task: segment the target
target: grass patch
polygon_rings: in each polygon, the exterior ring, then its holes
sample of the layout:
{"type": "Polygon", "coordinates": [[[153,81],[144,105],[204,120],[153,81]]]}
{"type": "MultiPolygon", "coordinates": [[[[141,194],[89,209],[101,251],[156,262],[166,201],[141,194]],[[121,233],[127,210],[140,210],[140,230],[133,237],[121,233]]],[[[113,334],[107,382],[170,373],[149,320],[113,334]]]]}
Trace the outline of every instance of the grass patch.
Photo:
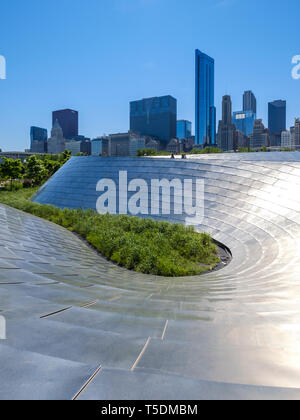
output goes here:
{"type": "Polygon", "coordinates": [[[158,222],[151,219],[143,219],[136,217],[120,215],[98,215],[94,210],[80,210],[62,209],[49,205],[41,205],[28,200],[37,189],[26,189],[18,191],[6,191],[0,190],[0,202],[55,223],[71,231],[75,232],[85,239],[105,257],[125,268],[148,274],[172,277],[196,275],[213,269],[219,262],[216,246],[209,235],[205,233],[196,233],[193,227],[186,227],[180,224],[173,224],[166,222],[158,222]]]}

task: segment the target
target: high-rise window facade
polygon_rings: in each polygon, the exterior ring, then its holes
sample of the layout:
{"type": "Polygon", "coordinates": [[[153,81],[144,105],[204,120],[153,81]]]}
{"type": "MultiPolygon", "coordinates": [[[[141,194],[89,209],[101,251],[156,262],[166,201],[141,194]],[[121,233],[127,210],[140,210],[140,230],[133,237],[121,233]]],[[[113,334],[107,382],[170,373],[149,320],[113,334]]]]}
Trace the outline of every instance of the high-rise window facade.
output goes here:
{"type": "Polygon", "coordinates": [[[63,131],[63,135],[65,139],[71,139],[77,136],[78,136],[78,112],[74,110],[68,109],[64,109],[66,110],[62,110],[54,111],[52,115],[52,125],[54,126],[56,120],[58,121],[63,131]]]}
{"type": "Polygon", "coordinates": [[[252,111],[256,116],[257,112],[257,103],[256,98],[252,91],[245,91],[243,97],[243,111],[252,111]]]}
{"type": "Polygon", "coordinates": [[[214,105],[214,59],[196,49],[196,102],[195,107],[196,111],[195,120],[195,143],[198,145],[212,145],[216,144],[216,109],[214,105]]]}
{"type": "Polygon", "coordinates": [[[47,145],[49,155],[50,154],[58,154],[63,153],[66,147],[66,143],[65,139],[63,135],[63,131],[58,121],[59,120],[56,120],[52,128],[51,132],[51,136],[48,140],[47,145]]]}
{"type": "Polygon", "coordinates": [[[102,155],[102,143],[103,139],[101,138],[95,138],[97,139],[93,139],[91,143],[91,154],[94,156],[98,156],[102,155]]]}
{"type": "Polygon", "coordinates": [[[225,95],[224,97],[223,95],[222,106],[222,122],[225,124],[232,124],[232,105],[231,98],[229,95],[225,95]]]}
{"type": "Polygon", "coordinates": [[[291,148],[293,146],[292,143],[292,136],[290,131],[282,131],[281,136],[281,145],[282,147],[286,147],[291,148]]]}
{"type": "Polygon", "coordinates": [[[177,123],[177,138],[180,139],[189,139],[192,135],[192,124],[190,121],[184,120],[178,120],[177,123]]]}
{"type": "Polygon", "coordinates": [[[43,153],[47,152],[47,140],[48,134],[47,129],[32,126],[30,130],[30,148],[31,152],[36,153],[43,153]]]}
{"type": "Polygon", "coordinates": [[[224,95],[222,101],[222,120],[219,121],[218,133],[217,138],[217,143],[219,148],[224,151],[231,151],[235,149],[235,143],[236,129],[232,122],[232,103],[230,95],[224,95]]]}
{"type": "Polygon", "coordinates": [[[281,146],[281,133],[286,130],[286,101],[280,100],[268,103],[268,124],[270,135],[270,146],[281,146]]]}
{"type": "Polygon", "coordinates": [[[286,130],[286,101],[282,100],[276,100],[278,101],[270,102],[268,105],[268,127],[271,135],[272,134],[281,134],[281,132],[286,130]]]}
{"type": "Polygon", "coordinates": [[[256,118],[256,114],[251,110],[247,111],[243,111],[235,112],[233,114],[233,121],[232,121],[236,128],[247,136],[248,136],[253,133],[254,122],[256,118]]]}
{"type": "Polygon", "coordinates": [[[300,146],[300,118],[296,118],[295,120],[294,133],[294,142],[295,146],[300,146]]]}
{"type": "Polygon", "coordinates": [[[137,132],[143,135],[155,137],[164,143],[168,143],[171,139],[176,137],[177,107],[177,100],[171,96],[163,96],[161,97],[153,97],[131,102],[130,105],[130,130],[137,132]]]}
{"type": "Polygon", "coordinates": [[[254,133],[250,135],[250,147],[255,150],[256,150],[260,148],[267,147],[269,144],[269,133],[267,129],[265,129],[262,119],[256,119],[254,123],[253,132],[254,133]]]}

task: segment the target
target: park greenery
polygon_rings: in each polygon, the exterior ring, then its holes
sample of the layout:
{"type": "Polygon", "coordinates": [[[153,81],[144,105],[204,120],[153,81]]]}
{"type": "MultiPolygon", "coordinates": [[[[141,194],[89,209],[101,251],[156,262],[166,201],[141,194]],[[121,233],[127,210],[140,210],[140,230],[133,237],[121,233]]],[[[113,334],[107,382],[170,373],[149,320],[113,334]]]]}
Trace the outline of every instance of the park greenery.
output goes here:
{"type": "Polygon", "coordinates": [[[169,152],[165,151],[158,151],[155,149],[150,148],[146,148],[144,149],[138,149],[136,155],[138,157],[143,157],[148,156],[146,157],[153,156],[169,156],[170,154],[169,152]]]}
{"type": "Polygon", "coordinates": [[[196,154],[208,154],[223,153],[221,152],[223,151],[216,147],[206,147],[202,149],[199,149],[195,148],[190,151],[189,154],[193,155],[196,154]]]}
{"type": "Polygon", "coordinates": [[[39,156],[33,155],[29,157],[26,161],[22,162],[18,159],[15,160],[4,157],[2,159],[2,163],[0,163],[0,184],[3,189],[17,190],[25,187],[32,187],[40,185],[48,179],[69,160],[72,153],[66,150],[60,155],[47,155],[47,154],[39,156]]]}
{"type": "Polygon", "coordinates": [[[196,233],[193,227],[186,227],[180,224],[174,224],[124,215],[99,215],[93,210],[84,210],[62,209],[49,205],[42,205],[32,202],[30,198],[37,188],[14,191],[0,191],[0,202],[7,205],[50,221],[78,234],[83,238],[105,257],[119,265],[128,269],[147,274],[172,277],[197,275],[211,270],[219,264],[218,250],[212,239],[207,233],[196,233]]]}
{"type": "MultiPolygon", "coordinates": [[[[185,152],[186,155],[196,155],[211,154],[230,153],[234,153],[233,151],[229,152],[224,152],[217,147],[208,146],[204,148],[199,148],[195,147],[189,152],[185,152]]],[[[165,151],[159,151],[159,152],[154,149],[139,149],[137,152],[137,156],[140,157],[166,156],[170,156],[170,153],[165,151]]],[[[264,147],[260,148],[256,150],[246,147],[239,147],[236,152],[241,153],[267,152],[271,152],[273,150],[264,146],[264,147]]],[[[284,152],[295,151],[294,149],[288,148],[281,148],[280,151],[284,152]]]]}
{"type": "MultiPolygon", "coordinates": [[[[23,162],[3,157],[0,166],[0,203],[8,205],[55,223],[80,235],[105,257],[123,267],[147,274],[167,276],[186,276],[200,274],[213,269],[219,262],[217,247],[209,235],[195,232],[193,227],[186,227],[180,224],[174,224],[122,215],[98,215],[94,210],[81,210],[61,209],[53,206],[34,203],[30,199],[40,185],[46,181],[63,165],[70,159],[71,153],[67,150],[60,155],[33,155],[23,162]]],[[[190,154],[222,153],[217,147],[207,147],[203,149],[193,149],[190,154]]],[[[156,156],[169,153],[157,151],[153,149],[138,150],[138,156],[156,156]]],[[[238,152],[254,152],[246,148],[240,148],[238,152]]],[[[260,150],[267,152],[267,147],[260,150]]],[[[284,151],[290,151],[287,147],[284,151]]]]}

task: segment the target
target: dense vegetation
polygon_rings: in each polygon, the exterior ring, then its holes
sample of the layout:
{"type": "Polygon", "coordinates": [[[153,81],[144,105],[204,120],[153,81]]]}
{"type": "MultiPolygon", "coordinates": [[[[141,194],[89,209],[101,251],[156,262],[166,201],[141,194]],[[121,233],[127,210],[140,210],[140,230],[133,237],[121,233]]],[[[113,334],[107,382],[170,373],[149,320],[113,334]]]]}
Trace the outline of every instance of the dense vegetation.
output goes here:
{"type": "MultiPolygon", "coordinates": [[[[157,151],[154,149],[138,149],[137,154],[138,157],[151,156],[168,156],[172,155],[169,152],[165,151],[157,151]]],[[[222,153],[222,150],[221,150],[216,147],[206,147],[203,149],[199,149],[195,148],[190,152],[187,154],[201,154],[218,153],[222,153]]]]}
{"type": "Polygon", "coordinates": [[[223,151],[216,147],[206,147],[203,149],[199,149],[195,148],[188,154],[206,154],[223,153],[221,152],[223,151]]]}
{"type": "Polygon", "coordinates": [[[170,154],[169,152],[165,151],[158,151],[155,149],[151,149],[153,148],[147,149],[147,148],[145,149],[138,149],[137,153],[136,154],[137,157],[154,156],[169,156],[170,154]]]}
{"type": "Polygon", "coordinates": [[[2,158],[3,162],[0,165],[0,186],[5,189],[13,190],[40,185],[48,179],[63,165],[64,165],[71,156],[70,152],[67,150],[60,155],[47,155],[47,154],[39,156],[31,155],[23,164],[20,159],[15,160],[4,157],[2,158]]]}
{"type": "Polygon", "coordinates": [[[200,274],[214,268],[218,263],[217,248],[208,234],[197,234],[192,227],[186,227],[180,224],[173,224],[166,222],[157,222],[150,219],[143,219],[136,217],[126,216],[98,215],[92,210],[79,210],[61,209],[48,205],[42,205],[28,201],[35,189],[23,189],[18,191],[0,191],[0,202],[51,221],[77,233],[84,238],[103,255],[112,261],[131,270],[149,274],[168,276],[184,276],[200,274]]]}

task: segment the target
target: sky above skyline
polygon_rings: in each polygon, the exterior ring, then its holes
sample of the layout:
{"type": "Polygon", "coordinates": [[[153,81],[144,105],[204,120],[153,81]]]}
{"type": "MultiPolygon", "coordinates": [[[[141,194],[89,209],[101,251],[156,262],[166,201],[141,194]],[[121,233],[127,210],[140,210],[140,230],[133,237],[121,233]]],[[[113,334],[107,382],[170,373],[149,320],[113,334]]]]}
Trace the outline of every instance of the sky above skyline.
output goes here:
{"type": "Polygon", "coordinates": [[[129,101],[153,96],[172,95],[178,100],[178,118],[191,120],[194,128],[195,98],[195,77],[194,50],[198,48],[215,59],[215,102],[217,109],[217,120],[221,118],[222,95],[229,94],[232,98],[234,112],[242,109],[242,95],[245,90],[253,90],[258,102],[258,116],[267,127],[268,102],[277,99],[287,99],[287,127],[292,126],[294,117],[300,117],[300,80],[295,80],[291,77],[292,57],[300,54],[299,14],[300,4],[297,0],[280,1],[276,0],[251,1],[247,0],[120,0],[26,0],[4,0],[1,5],[0,44],[0,55],[5,56],[7,64],[7,80],[0,80],[0,149],[7,151],[29,149],[29,130],[32,125],[51,129],[51,111],[58,109],[71,108],[79,111],[79,133],[92,138],[105,134],[128,131],[129,125],[129,101]]]}

